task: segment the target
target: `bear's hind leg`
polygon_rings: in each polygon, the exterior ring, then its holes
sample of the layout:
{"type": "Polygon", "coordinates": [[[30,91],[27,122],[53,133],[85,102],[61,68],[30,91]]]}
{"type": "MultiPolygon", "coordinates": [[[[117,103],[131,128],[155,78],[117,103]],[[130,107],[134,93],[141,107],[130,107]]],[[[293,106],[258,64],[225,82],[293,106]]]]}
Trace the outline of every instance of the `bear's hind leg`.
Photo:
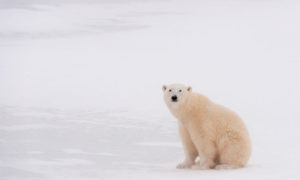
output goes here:
{"type": "Polygon", "coordinates": [[[247,163],[251,153],[251,150],[250,143],[240,138],[232,139],[228,136],[224,136],[219,143],[219,156],[220,154],[219,161],[219,166],[215,168],[222,169],[233,169],[240,168],[244,167],[247,163]]]}

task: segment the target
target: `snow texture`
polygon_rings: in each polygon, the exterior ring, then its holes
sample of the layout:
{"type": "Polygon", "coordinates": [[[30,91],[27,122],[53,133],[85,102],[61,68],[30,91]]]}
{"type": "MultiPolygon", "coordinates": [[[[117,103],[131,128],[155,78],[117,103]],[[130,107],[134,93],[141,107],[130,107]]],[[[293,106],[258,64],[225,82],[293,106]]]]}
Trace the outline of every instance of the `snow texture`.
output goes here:
{"type": "Polygon", "coordinates": [[[163,179],[201,179],[205,180],[226,179],[235,180],[300,179],[299,165],[300,159],[300,116],[299,111],[300,103],[300,2],[295,0],[215,0],[185,0],[86,0],[0,0],[0,180],[50,180],[163,179]],[[238,112],[249,128],[253,145],[253,152],[248,166],[242,169],[221,171],[213,170],[199,171],[174,169],[184,157],[177,131],[176,119],[171,116],[162,99],[161,85],[176,82],[192,86],[193,90],[206,95],[216,102],[224,105],[238,112]]]}

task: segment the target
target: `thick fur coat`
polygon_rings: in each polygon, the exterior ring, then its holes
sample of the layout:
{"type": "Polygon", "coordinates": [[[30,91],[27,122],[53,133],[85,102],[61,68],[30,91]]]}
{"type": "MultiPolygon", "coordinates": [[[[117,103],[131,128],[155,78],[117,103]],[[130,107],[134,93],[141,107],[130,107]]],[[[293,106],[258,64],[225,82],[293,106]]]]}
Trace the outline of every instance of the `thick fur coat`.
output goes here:
{"type": "Polygon", "coordinates": [[[167,86],[163,86],[164,96],[164,100],[172,114],[178,119],[179,132],[184,149],[185,159],[182,163],[178,164],[177,168],[209,169],[213,168],[220,169],[237,168],[244,167],[248,162],[251,152],[251,144],[249,134],[246,127],[241,119],[237,114],[225,107],[217,104],[213,102],[206,97],[200,94],[192,92],[192,88],[179,84],[174,84],[167,86]],[[198,156],[200,159],[198,163],[194,162],[198,156]]]}

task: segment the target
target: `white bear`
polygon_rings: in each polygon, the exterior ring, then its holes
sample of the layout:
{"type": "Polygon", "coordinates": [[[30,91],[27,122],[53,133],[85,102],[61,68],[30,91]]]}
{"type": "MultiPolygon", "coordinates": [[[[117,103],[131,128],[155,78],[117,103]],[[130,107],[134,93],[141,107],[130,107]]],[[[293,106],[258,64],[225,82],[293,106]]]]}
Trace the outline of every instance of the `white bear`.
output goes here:
{"type": "Polygon", "coordinates": [[[185,156],[185,160],[181,163],[177,165],[177,168],[208,169],[231,169],[244,167],[248,162],[251,152],[251,144],[249,134],[247,129],[240,117],[235,113],[223,106],[216,104],[203,95],[192,92],[192,88],[179,84],[171,84],[173,85],[163,86],[164,100],[172,114],[178,119],[179,132],[184,149],[185,156]],[[194,162],[199,155],[200,160],[196,163],[194,162]]]}

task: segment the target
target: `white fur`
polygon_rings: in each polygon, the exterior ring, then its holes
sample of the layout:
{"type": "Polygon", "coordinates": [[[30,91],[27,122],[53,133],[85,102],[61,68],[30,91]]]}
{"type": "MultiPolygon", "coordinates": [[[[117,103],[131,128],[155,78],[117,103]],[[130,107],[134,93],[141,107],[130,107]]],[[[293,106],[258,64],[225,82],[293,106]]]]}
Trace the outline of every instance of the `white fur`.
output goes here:
{"type": "Polygon", "coordinates": [[[177,168],[209,169],[213,168],[220,169],[237,168],[244,167],[247,163],[251,153],[251,147],[250,138],[246,127],[241,119],[237,114],[225,107],[214,103],[204,96],[197,93],[192,92],[191,88],[180,84],[174,84],[167,86],[163,86],[164,100],[172,114],[178,119],[179,132],[185,152],[185,159],[182,163],[178,164],[177,168]],[[178,99],[176,102],[172,101],[171,97],[176,95],[178,99]],[[200,161],[196,163],[195,160],[199,155],[200,161]]]}

